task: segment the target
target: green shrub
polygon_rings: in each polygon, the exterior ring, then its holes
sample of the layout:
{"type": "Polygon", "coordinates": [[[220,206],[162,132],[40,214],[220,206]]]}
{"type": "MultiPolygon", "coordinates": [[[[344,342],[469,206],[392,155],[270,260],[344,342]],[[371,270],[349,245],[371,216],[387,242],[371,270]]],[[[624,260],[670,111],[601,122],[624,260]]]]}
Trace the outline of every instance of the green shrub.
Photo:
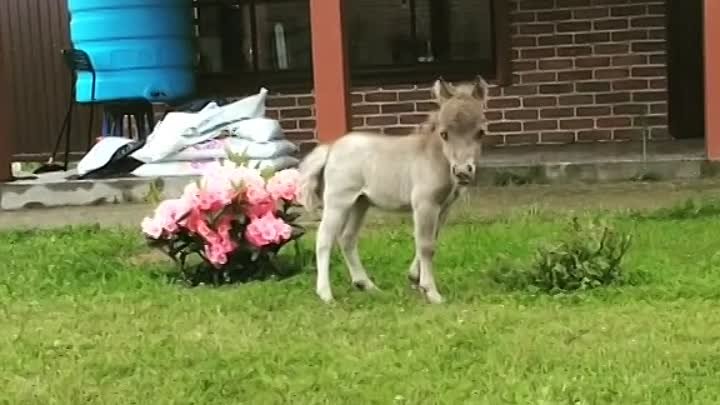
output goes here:
{"type": "Polygon", "coordinates": [[[626,275],[622,268],[621,263],[631,244],[631,235],[614,229],[599,220],[592,220],[582,225],[577,218],[573,218],[565,238],[555,244],[538,248],[533,262],[528,267],[504,261],[490,273],[494,281],[512,289],[527,289],[555,294],[580,290],[587,290],[627,281],[626,275]]]}

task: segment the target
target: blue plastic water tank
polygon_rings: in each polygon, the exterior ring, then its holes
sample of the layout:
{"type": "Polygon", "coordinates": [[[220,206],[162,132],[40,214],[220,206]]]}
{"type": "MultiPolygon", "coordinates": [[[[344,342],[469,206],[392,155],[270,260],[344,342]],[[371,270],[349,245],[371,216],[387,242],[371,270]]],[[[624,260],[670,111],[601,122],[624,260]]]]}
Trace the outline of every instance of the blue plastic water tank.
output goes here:
{"type": "MultiPolygon", "coordinates": [[[[192,0],[67,0],[70,17],[70,34],[73,47],[85,51],[89,56],[96,71],[95,101],[105,101],[142,98],[152,101],[167,101],[189,96],[194,92],[195,84],[193,68],[194,53],[193,40],[193,21],[192,0]]],[[[86,72],[79,72],[76,88],[78,102],[91,101],[92,75],[86,72]]]]}

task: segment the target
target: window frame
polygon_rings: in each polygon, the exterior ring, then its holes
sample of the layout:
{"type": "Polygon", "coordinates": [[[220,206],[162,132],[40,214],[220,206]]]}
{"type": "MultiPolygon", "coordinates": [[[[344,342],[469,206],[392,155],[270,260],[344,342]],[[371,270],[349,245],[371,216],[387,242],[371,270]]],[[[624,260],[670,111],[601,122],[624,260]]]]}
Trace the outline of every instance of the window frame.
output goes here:
{"type": "MultiPolygon", "coordinates": [[[[503,86],[512,82],[509,13],[508,0],[490,0],[493,26],[491,42],[493,46],[493,60],[484,63],[480,61],[437,62],[422,64],[366,67],[351,69],[350,76],[350,87],[362,87],[392,85],[409,85],[426,82],[430,83],[439,76],[449,80],[470,80],[480,73],[487,81],[503,86]]],[[[305,70],[290,70],[276,71],[208,73],[196,72],[197,88],[200,95],[210,95],[225,96],[254,91],[261,86],[271,87],[274,92],[310,92],[313,87],[312,68],[305,70]]],[[[238,4],[249,3],[255,0],[197,0],[193,7],[211,6],[221,4],[238,4]]],[[[286,2],[290,0],[258,0],[266,2],[286,2]]],[[[252,29],[254,33],[256,24],[254,20],[252,29]]],[[[252,41],[256,45],[255,32],[252,41]]]]}

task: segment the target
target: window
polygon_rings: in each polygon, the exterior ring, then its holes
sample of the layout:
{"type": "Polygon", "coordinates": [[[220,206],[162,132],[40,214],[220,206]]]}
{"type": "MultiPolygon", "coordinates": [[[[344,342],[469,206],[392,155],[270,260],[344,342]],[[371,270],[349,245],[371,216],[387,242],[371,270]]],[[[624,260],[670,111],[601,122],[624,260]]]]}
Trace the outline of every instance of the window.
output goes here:
{"type": "MultiPolygon", "coordinates": [[[[498,32],[503,32],[495,3],[502,4],[503,0],[346,0],[346,27],[351,73],[353,84],[398,83],[432,79],[440,74],[448,78],[460,77],[469,78],[478,73],[490,78],[495,77],[498,70],[498,32]]],[[[274,88],[289,86],[312,86],[312,72],[309,0],[195,0],[196,18],[199,55],[198,70],[204,88],[216,91],[266,84],[274,88]]]]}

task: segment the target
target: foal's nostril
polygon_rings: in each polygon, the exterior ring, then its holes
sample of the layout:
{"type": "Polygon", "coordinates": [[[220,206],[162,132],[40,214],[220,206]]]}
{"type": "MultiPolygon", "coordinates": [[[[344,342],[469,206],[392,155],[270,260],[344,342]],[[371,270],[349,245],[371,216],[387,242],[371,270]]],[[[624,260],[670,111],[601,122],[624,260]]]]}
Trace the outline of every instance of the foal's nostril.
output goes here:
{"type": "Polygon", "coordinates": [[[468,164],[466,167],[467,172],[471,174],[474,173],[475,169],[474,165],[468,164]]]}

